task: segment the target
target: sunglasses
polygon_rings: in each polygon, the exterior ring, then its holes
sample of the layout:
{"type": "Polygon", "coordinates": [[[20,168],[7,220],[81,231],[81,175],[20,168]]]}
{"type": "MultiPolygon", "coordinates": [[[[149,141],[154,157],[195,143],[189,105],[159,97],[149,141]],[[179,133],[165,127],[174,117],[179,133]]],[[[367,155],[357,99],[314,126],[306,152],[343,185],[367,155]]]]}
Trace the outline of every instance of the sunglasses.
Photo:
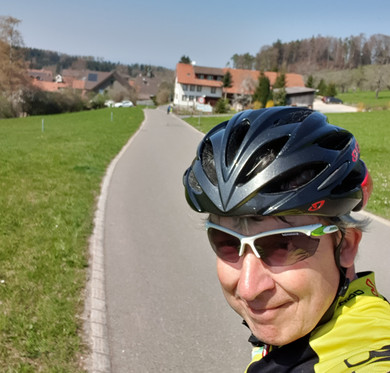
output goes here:
{"type": "Polygon", "coordinates": [[[321,236],[337,232],[340,229],[335,225],[325,226],[321,224],[316,224],[298,227],[285,228],[264,232],[251,236],[246,236],[229,229],[207,221],[206,226],[208,237],[211,245],[217,256],[221,259],[228,262],[236,263],[245,251],[246,245],[249,245],[256,257],[260,259],[269,266],[289,266],[310,257],[315,254],[319,244],[321,236]]]}

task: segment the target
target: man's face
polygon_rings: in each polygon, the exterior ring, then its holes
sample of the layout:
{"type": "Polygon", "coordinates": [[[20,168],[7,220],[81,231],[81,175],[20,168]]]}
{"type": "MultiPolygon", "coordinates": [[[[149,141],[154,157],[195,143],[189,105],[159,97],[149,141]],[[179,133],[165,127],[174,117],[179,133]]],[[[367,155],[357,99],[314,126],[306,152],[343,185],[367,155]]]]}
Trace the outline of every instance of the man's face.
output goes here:
{"type": "MultiPolygon", "coordinates": [[[[322,236],[316,252],[313,256],[289,266],[272,267],[265,264],[262,260],[257,258],[250,248],[246,247],[244,255],[235,263],[227,262],[217,257],[217,272],[225,297],[232,308],[245,319],[254,335],[263,342],[278,346],[287,344],[307,334],[315,327],[331,304],[336,294],[339,282],[339,274],[334,257],[335,240],[340,235],[336,233],[322,236]]],[[[285,217],[285,221],[271,217],[267,217],[260,221],[253,218],[246,218],[244,225],[240,219],[232,217],[220,217],[212,216],[211,221],[224,227],[231,229],[244,235],[252,235],[263,232],[282,228],[297,227],[321,222],[318,217],[296,216],[285,217]]]]}

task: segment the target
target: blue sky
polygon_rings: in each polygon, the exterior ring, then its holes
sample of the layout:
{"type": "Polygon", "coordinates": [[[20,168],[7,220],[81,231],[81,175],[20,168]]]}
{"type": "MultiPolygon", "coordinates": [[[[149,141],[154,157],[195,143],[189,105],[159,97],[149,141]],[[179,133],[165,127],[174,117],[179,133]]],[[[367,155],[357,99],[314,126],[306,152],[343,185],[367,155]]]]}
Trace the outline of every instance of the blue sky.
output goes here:
{"type": "Polygon", "coordinates": [[[182,55],[187,55],[200,66],[224,67],[235,53],[256,55],[263,46],[270,45],[278,39],[284,42],[308,38],[319,35],[342,38],[363,33],[368,37],[377,33],[390,35],[390,0],[384,0],[256,0],[164,0],[118,0],[114,1],[104,0],[3,0],[0,9],[0,15],[12,16],[22,21],[19,28],[26,46],[31,47],[52,50],[73,55],[84,55],[127,64],[138,63],[158,65],[173,69],[182,55]]]}

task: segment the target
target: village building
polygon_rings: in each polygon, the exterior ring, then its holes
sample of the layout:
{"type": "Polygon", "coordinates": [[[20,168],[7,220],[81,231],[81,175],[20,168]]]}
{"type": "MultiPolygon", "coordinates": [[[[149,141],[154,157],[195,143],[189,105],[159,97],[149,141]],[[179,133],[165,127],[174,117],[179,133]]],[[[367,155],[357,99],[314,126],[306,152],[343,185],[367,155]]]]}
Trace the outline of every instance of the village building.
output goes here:
{"type": "MultiPolygon", "coordinates": [[[[252,96],[258,83],[260,72],[255,70],[204,67],[191,64],[178,63],[176,67],[176,74],[173,104],[181,107],[194,108],[199,106],[198,103],[214,106],[220,98],[226,97],[235,110],[240,110],[244,109],[245,104],[251,101],[252,96]],[[231,87],[223,88],[223,80],[224,76],[228,70],[231,75],[232,79],[231,87]]],[[[299,106],[312,106],[314,99],[314,90],[305,88],[304,81],[302,75],[293,73],[286,73],[286,94],[288,104],[299,106]]],[[[278,76],[277,72],[264,72],[264,75],[269,79],[271,88],[273,87],[278,76]]]]}
{"type": "Polygon", "coordinates": [[[134,78],[120,74],[116,71],[106,72],[87,70],[65,69],[54,77],[50,70],[40,70],[28,69],[28,75],[31,79],[32,85],[44,91],[53,92],[69,89],[79,92],[83,96],[92,92],[96,94],[106,94],[111,98],[119,101],[123,99],[136,99],[137,104],[153,104],[152,99],[156,96],[161,82],[160,78],[152,76],[144,76],[141,74],[134,78]]]}

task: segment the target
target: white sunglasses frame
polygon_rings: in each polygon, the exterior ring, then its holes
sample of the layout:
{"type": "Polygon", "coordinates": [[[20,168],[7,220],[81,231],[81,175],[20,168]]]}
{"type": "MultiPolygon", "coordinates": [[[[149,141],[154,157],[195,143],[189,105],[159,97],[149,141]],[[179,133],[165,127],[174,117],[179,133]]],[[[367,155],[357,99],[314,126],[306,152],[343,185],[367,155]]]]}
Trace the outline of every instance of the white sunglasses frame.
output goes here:
{"type": "Polygon", "coordinates": [[[248,245],[257,258],[261,259],[261,257],[254,245],[254,241],[259,238],[277,234],[287,234],[302,233],[310,237],[319,237],[339,231],[339,228],[335,225],[329,225],[327,226],[319,223],[315,224],[297,227],[283,228],[259,233],[255,235],[249,236],[243,235],[237,232],[214,223],[208,220],[205,224],[206,232],[211,228],[218,230],[231,235],[239,239],[240,243],[239,258],[243,255],[245,251],[245,247],[248,245]]]}

